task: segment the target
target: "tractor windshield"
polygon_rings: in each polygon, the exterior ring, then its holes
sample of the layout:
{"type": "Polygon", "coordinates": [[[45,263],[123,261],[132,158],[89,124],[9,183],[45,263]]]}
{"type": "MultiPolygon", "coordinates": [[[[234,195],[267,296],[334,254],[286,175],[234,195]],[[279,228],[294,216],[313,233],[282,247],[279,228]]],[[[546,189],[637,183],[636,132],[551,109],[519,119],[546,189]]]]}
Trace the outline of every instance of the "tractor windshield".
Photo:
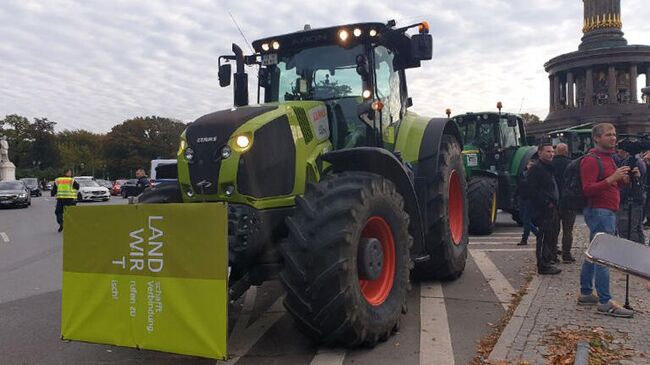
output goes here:
{"type": "Polygon", "coordinates": [[[496,129],[493,121],[487,120],[483,120],[479,117],[475,118],[462,120],[461,126],[462,132],[465,138],[465,145],[473,145],[484,150],[490,150],[494,148],[498,141],[495,131],[496,129]]]}
{"type": "Polygon", "coordinates": [[[277,63],[269,66],[270,86],[266,90],[266,102],[280,102],[294,100],[327,100],[356,97],[361,98],[363,89],[363,80],[356,70],[356,56],[366,53],[362,44],[349,49],[334,45],[324,46],[299,50],[295,53],[278,55],[277,63]]]}
{"type": "Polygon", "coordinates": [[[507,118],[494,115],[486,114],[487,115],[464,118],[460,122],[461,127],[465,140],[465,145],[473,145],[485,151],[489,151],[499,147],[506,148],[516,147],[522,144],[521,139],[521,133],[518,126],[512,127],[508,125],[507,118]]]}

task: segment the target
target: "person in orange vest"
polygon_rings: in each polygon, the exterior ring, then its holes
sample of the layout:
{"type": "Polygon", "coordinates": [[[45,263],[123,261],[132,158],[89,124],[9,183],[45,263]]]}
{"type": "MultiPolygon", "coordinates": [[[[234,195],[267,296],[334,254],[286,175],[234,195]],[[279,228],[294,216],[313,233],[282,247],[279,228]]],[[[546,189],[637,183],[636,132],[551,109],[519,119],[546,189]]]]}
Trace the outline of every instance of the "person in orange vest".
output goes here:
{"type": "Polygon", "coordinates": [[[53,185],[51,193],[52,196],[56,196],[57,202],[55,212],[57,222],[59,225],[58,232],[63,231],[63,218],[64,208],[67,206],[72,206],[76,205],[77,193],[79,186],[77,182],[72,177],[72,173],[70,169],[66,169],[64,172],[64,176],[56,179],[53,185]]]}

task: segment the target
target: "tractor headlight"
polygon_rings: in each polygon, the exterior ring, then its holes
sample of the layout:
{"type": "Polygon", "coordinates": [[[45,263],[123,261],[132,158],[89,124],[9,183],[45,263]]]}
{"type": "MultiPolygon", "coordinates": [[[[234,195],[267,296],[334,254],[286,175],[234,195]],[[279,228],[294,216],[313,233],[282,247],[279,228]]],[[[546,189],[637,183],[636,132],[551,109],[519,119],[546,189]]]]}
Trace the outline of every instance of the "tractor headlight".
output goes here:
{"type": "Polygon", "coordinates": [[[28,196],[24,193],[20,194],[17,196],[22,199],[26,198],[28,196]]]}
{"type": "Polygon", "coordinates": [[[247,150],[251,147],[252,142],[250,137],[246,135],[240,135],[235,138],[235,147],[241,152],[243,152],[247,150]]]}
{"type": "Polygon", "coordinates": [[[193,149],[188,147],[188,148],[185,149],[184,156],[189,162],[192,162],[194,158],[194,153],[193,149]]]}
{"type": "Polygon", "coordinates": [[[346,42],[349,37],[349,33],[347,30],[343,29],[339,31],[338,34],[339,39],[343,42],[346,42]]]}
{"type": "Polygon", "coordinates": [[[270,48],[268,43],[263,43],[261,47],[263,51],[269,51],[270,48]]]}

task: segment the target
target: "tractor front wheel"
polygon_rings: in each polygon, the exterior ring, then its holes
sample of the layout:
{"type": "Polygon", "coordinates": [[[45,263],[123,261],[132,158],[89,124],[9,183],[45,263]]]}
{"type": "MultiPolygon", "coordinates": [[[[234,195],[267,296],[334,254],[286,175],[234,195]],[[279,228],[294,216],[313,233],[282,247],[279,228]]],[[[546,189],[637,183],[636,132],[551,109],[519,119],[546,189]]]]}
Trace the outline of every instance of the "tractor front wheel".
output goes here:
{"type": "Polygon", "coordinates": [[[497,181],[493,178],[481,176],[476,176],[471,179],[468,184],[468,196],[471,206],[469,214],[469,229],[471,233],[479,235],[488,235],[492,233],[495,224],[497,213],[497,181]]]}
{"type": "Polygon", "coordinates": [[[284,264],[281,279],[287,292],[284,304],[295,319],[299,328],[314,339],[327,344],[340,344],[348,347],[373,346],[379,341],[385,341],[397,327],[406,301],[411,263],[409,252],[413,240],[408,232],[409,218],[403,207],[403,199],[392,182],[378,175],[364,172],[347,172],[328,176],[316,184],[309,184],[303,197],[296,198],[296,213],[287,220],[290,236],[282,245],[284,264]]]}

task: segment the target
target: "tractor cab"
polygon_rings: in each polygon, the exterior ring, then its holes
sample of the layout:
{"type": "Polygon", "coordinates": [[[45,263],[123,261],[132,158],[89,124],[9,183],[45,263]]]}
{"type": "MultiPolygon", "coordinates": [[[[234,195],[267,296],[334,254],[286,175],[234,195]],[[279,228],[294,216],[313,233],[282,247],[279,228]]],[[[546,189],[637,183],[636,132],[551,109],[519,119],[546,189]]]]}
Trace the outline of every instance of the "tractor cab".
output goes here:
{"type": "Polygon", "coordinates": [[[559,143],[566,143],[569,149],[569,157],[573,159],[580,157],[589,152],[589,150],[593,147],[592,134],[591,128],[594,123],[586,123],[579,125],[564,129],[552,131],[548,133],[548,138],[553,145],[557,145],[559,143]]]}
{"type": "Polygon", "coordinates": [[[408,97],[404,69],[420,66],[420,61],[432,58],[432,41],[426,22],[395,29],[395,21],[384,23],[362,23],[312,30],[307,25],[303,31],[261,39],[252,43],[256,54],[249,56],[242,56],[240,48],[233,44],[234,56],[222,56],[220,60],[220,82],[223,87],[230,83],[230,64],[221,62],[233,60],[238,64],[235,75],[235,106],[247,105],[247,77],[242,76],[244,64],[258,66],[258,104],[263,97],[263,104],[286,103],[301,101],[316,101],[324,103],[332,145],[336,149],[369,146],[390,146],[396,123],[401,120],[411,103],[408,97]],[[419,33],[411,36],[406,33],[408,29],[419,26],[419,33]]]}
{"type": "Polygon", "coordinates": [[[487,113],[470,113],[460,116],[454,117],[454,119],[459,125],[463,134],[465,146],[466,150],[474,150],[479,153],[469,154],[473,156],[466,161],[467,166],[476,168],[480,165],[483,169],[495,171],[502,170],[501,165],[508,164],[512,157],[519,147],[526,145],[525,132],[522,119],[516,115],[501,113],[489,112],[487,113]]]}

